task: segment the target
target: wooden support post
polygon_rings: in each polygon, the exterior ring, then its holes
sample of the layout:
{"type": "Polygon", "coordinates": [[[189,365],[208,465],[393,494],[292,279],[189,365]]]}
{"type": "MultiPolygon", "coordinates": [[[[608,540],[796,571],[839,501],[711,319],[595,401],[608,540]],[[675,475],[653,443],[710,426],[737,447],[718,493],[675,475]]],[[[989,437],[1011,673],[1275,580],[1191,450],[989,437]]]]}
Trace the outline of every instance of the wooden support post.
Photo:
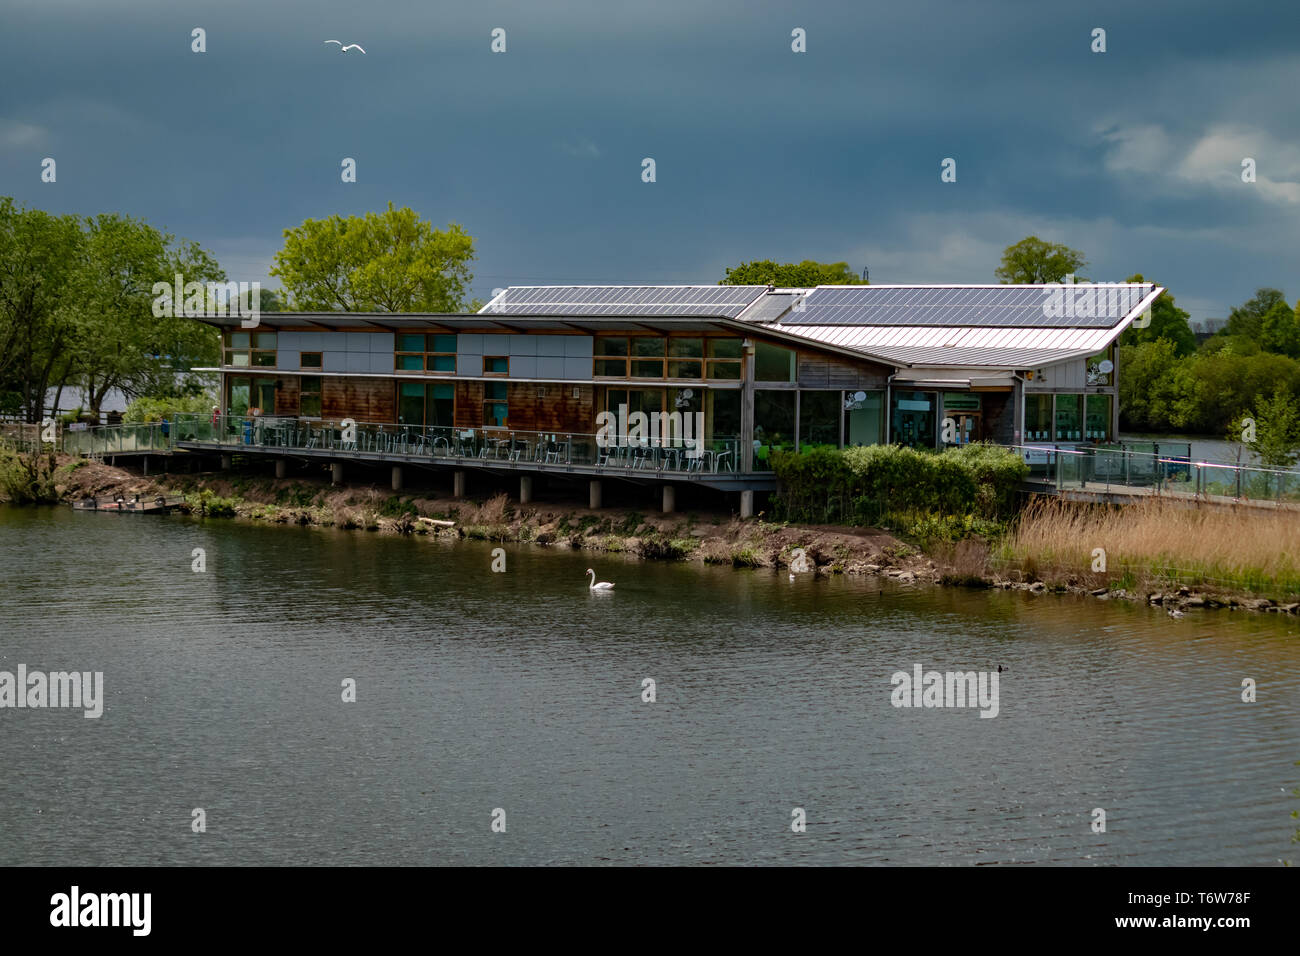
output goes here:
{"type": "Polygon", "coordinates": [[[594,510],[602,507],[602,482],[598,480],[591,480],[589,483],[589,508],[594,510]]]}
{"type": "Polygon", "coordinates": [[[464,498],[466,491],[466,472],[462,470],[456,470],[453,475],[453,496],[457,498],[464,498]]]}
{"type": "Polygon", "coordinates": [[[401,466],[393,466],[391,470],[391,487],[393,491],[401,491],[403,487],[403,470],[401,466]]]}
{"type": "Polygon", "coordinates": [[[533,480],[532,476],[526,475],[520,475],[520,490],[519,499],[521,504],[527,504],[532,502],[533,498],[533,480]]]}
{"type": "Polygon", "coordinates": [[[331,464],[331,483],[337,485],[343,483],[343,464],[339,462],[331,464]]]}
{"type": "Polygon", "coordinates": [[[275,477],[278,479],[284,479],[287,475],[287,460],[281,458],[275,460],[275,477]]]}
{"type": "Polygon", "coordinates": [[[675,487],[671,484],[665,484],[662,489],[662,510],[664,514],[670,514],[674,512],[675,508],[675,487]]]}
{"type": "Polygon", "coordinates": [[[220,456],[220,466],[221,470],[227,471],[231,469],[233,464],[233,456],[224,454],[220,456]]]}
{"type": "Polygon", "coordinates": [[[740,491],[740,518],[746,519],[754,517],[754,491],[750,490],[740,491]]]}

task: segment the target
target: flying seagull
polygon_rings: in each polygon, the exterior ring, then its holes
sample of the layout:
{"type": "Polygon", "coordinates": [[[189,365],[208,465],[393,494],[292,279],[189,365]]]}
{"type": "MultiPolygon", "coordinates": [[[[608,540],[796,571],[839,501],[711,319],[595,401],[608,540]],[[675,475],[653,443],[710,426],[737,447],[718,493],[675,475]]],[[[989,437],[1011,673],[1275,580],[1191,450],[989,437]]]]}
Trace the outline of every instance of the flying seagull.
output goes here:
{"type": "Polygon", "coordinates": [[[335,40],[326,40],[325,43],[334,43],[340,45],[341,49],[341,52],[345,52],[351,49],[357,49],[364,54],[367,52],[357,44],[343,45],[341,41],[335,40]]]}

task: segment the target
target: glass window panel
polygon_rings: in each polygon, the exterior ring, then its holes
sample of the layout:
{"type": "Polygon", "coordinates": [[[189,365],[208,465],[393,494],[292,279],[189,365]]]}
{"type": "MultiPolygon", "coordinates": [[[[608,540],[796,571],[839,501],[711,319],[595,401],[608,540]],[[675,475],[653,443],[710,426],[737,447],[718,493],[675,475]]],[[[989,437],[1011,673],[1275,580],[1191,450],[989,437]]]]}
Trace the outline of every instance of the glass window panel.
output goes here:
{"type": "Polygon", "coordinates": [[[771,391],[759,390],[754,393],[754,470],[771,470],[773,454],[778,450],[787,451],[794,449],[795,411],[796,392],[792,391],[771,391]]]}
{"type": "Polygon", "coordinates": [[[1104,442],[1111,440],[1111,395],[1086,395],[1086,424],[1085,439],[1089,441],[1104,442]]]}
{"type": "Polygon", "coordinates": [[[707,340],[708,356],[712,358],[734,358],[738,359],[742,357],[742,351],[741,338],[711,338],[707,340]]]}
{"type": "Polygon", "coordinates": [[[818,446],[838,447],[840,431],[840,415],[843,403],[842,391],[802,391],[800,395],[800,450],[818,446]]]}
{"type": "Polygon", "coordinates": [[[1055,400],[1055,441],[1061,442],[1082,440],[1082,395],[1056,395],[1055,400]]]}
{"type": "Polygon", "coordinates": [[[595,375],[602,376],[627,377],[627,359],[595,359],[594,368],[595,375]]]}
{"type": "Polygon", "coordinates": [[[485,398],[492,400],[505,400],[508,394],[507,390],[508,386],[504,383],[486,383],[485,388],[485,398]]]}
{"type": "Polygon", "coordinates": [[[737,389],[732,390],[709,390],[706,395],[706,433],[710,440],[735,437],[739,435],[741,422],[741,392],[737,389]]]}
{"type": "Polygon", "coordinates": [[[276,333],[272,332],[259,332],[253,334],[253,348],[273,349],[276,348],[276,333]]]}
{"type": "Polygon", "coordinates": [[[669,357],[693,358],[703,357],[703,338],[693,338],[673,337],[668,340],[668,353],[669,357]]]}
{"type": "Polygon", "coordinates": [[[424,356],[412,354],[413,355],[397,355],[397,366],[399,370],[423,370],[424,360],[424,356]]]}
{"type": "Polygon", "coordinates": [[[507,404],[500,402],[486,402],[484,406],[484,426],[504,427],[507,419],[507,404]]]}
{"type": "Polygon", "coordinates": [[[257,367],[275,367],[276,363],[276,352],[253,352],[253,365],[257,367]]]}
{"type": "Polygon", "coordinates": [[[755,380],[770,382],[793,382],[795,378],[795,351],[759,341],[756,346],[755,355],[755,380]]]}
{"type": "Polygon", "coordinates": [[[456,355],[430,355],[428,358],[428,370],[440,372],[456,372],[456,355]]]}
{"type": "Polygon", "coordinates": [[[398,411],[399,421],[408,424],[423,425],[425,397],[425,385],[417,383],[399,385],[398,411]]]}
{"type": "Polygon", "coordinates": [[[251,338],[249,332],[235,332],[230,334],[230,344],[232,348],[241,349],[246,349],[250,347],[251,343],[251,338]]]}
{"type": "Polygon", "coordinates": [[[233,416],[245,416],[250,405],[251,393],[251,384],[248,379],[232,379],[230,384],[229,397],[229,414],[233,416]]]}
{"type": "Polygon", "coordinates": [[[229,364],[236,367],[248,367],[250,364],[250,354],[247,352],[231,352],[229,358],[229,364]]]}
{"type": "Polygon", "coordinates": [[[321,395],[319,391],[314,393],[300,393],[300,402],[299,415],[303,417],[312,418],[319,418],[321,415],[321,395]]]}
{"type": "Polygon", "coordinates": [[[631,377],[640,378],[662,378],[664,374],[664,363],[662,359],[654,360],[635,359],[631,361],[632,369],[631,377]]]}
{"type": "Polygon", "coordinates": [[[450,386],[430,386],[430,395],[426,425],[448,427],[454,425],[454,389],[450,386]]]}
{"type": "Polygon", "coordinates": [[[455,353],[457,349],[457,338],[455,334],[432,334],[428,336],[428,351],[443,353],[455,353]]]}
{"type": "Polygon", "coordinates": [[[654,356],[662,357],[665,355],[666,339],[657,337],[637,337],[632,339],[633,355],[649,357],[654,356]]]}
{"type": "Polygon", "coordinates": [[[1051,394],[1025,394],[1025,438],[1026,442],[1048,441],[1052,440],[1051,430],[1052,398],[1051,394]]]}
{"type": "Polygon", "coordinates": [[[454,399],[455,387],[452,385],[441,385],[431,385],[430,388],[432,397],[436,400],[454,399]]]}
{"type": "Polygon", "coordinates": [[[494,356],[484,356],[483,363],[484,374],[503,374],[508,373],[509,367],[509,362],[508,357],[494,356]]]}
{"type": "Polygon", "coordinates": [[[708,378],[723,380],[739,380],[741,376],[741,367],[739,362],[719,362],[709,361],[708,366],[708,378]]]}
{"type": "Polygon", "coordinates": [[[937,434],[936,405],[937,394],[929,392],[899,391],[892,393],[890,418],[891,442],[915,448],[936,448],[937,434]]]}
{"type": "Polygon", "coordinates": [[[619,337],[596,337],[594,344],[594,354],[598,356],[627,356],[629,349],[627,338],[619,337]]]}
{"type": "Polygon", "coordinates": [[[845,393],[845,433],[844,442],[846,446],[883,444],[884,393],[879,391],[851,391],[845,393]]]}
{"type": "Polygon", "coordinates": [[[425,351],[425,336],[422,334],[408,334],[399,334],[397,351],[406,352],[421,352],[425,351]]]}
{"type": "Polygon", "coordinates": [[[300,367],[305,368],[322,368],[322,354],[318,352],[300,352],[300,367]]]}
{"type": "Polygon", "coordinates": [[[676,378],[699,379],[702,375],[702,361],[668,361],[668,378],[676,378]]]}

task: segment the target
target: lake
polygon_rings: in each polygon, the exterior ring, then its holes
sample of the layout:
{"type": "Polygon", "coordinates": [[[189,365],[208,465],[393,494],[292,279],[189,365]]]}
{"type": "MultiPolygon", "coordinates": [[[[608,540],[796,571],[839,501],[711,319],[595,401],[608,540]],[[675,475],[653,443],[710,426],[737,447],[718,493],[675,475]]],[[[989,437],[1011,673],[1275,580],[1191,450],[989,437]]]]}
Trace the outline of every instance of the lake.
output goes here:
{"type": "Polygon", "coordinates": [[[1173,620],[1157,608],[1067,596],[884,585],[874,578],[811,578],[521,546],[505,548],[506,571],[493,573],[490,544],[227,522],[0,507],[0,573],[6,606],[0,631],[0,670],[103,671],[103,716],[90,720],[74,709],[0,709],[0,864],[862,864],[1271,865],[1300,853],[1289,841],[1300,775],[1300,640],[1295,616],[1215,612],[1173,620]],[[919,666],[940,671],[982,671],[998,677],[998,715],[987,720],[974,708],[893,707],[891,675],[919,666]],[[609,594],[588,592],[586,567],[618,586],[609,594]],[[1242,678],[1258,681],[1258,701],[1241,701],[1242,678]],[[1092,832],[1093,808],[1106,810],[1106,832],[1092,832]],[[206,571],[192,571],[193,549],[205,550],[206,571]],[[795,807],[806,813],[806,832],[792,832],[795,807]],[[644,678],[654,679],[655,702],[642,701],[644,678]],[[207,832],[192,832],[195,809],[203,809],[207,832]],[[495,810],[505,810],[505,833],[491,830],[495,810]],[[355,703],[342,700],[347,679],[355,681],[355,703]]]}

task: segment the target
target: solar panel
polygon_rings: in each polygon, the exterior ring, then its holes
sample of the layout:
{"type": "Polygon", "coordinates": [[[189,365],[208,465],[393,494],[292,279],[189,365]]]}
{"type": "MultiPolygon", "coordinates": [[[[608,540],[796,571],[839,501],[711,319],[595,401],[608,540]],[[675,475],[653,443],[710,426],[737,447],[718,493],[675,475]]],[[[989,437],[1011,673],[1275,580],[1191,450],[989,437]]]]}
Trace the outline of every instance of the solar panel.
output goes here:
{"type": "Polygon", "coordinates": [[[766,286],[543,286],[539,287],[509,287],[486,311],[504,314],[621,315],[638,316],[705,315],[736,316],[767,291],[766,286]]]}
{"type": "Polygon", "coordinates": [[[817,287],[783,321],[783,325],[930,326],[1049,328],[1053,327],[1108,328],[1114,326],[1156,287],[1151,284],[1097,284],[1067,286],[931,287],[817,287]]]}

